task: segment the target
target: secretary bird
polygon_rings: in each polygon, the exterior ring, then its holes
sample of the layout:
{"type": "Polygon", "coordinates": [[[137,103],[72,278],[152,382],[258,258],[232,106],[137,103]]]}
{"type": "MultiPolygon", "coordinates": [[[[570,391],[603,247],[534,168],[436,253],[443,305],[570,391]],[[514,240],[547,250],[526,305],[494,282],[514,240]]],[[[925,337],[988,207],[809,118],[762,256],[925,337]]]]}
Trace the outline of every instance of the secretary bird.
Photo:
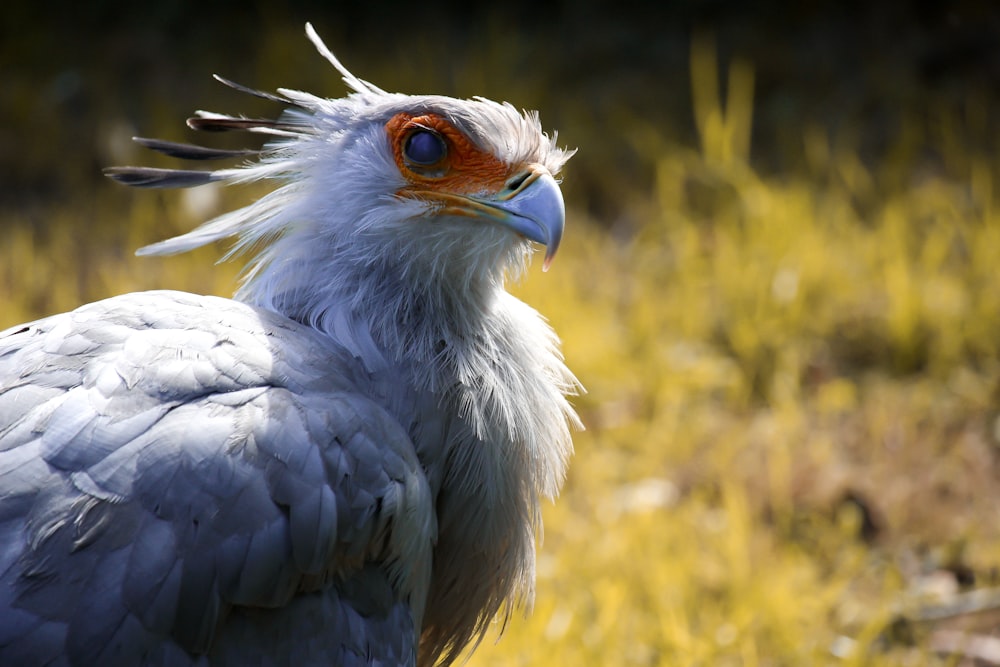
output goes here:
{"type": "MultiPolygon", "coordinates": [[[[525,268],[534,242],[546,245],[546,268],[557,250],[564,227],[564,203],[555,177],[571,154],[542,131],[536,115],[488,100],[388,93],[348,72],[307,24],[309,38],[352,90],[344,99],[326,99],[284,88],[273,94],[222,83],[289,106],[277,121],[198,113],[188,124],[198,130],[251,130],[272,137],[254,160],[239,167],[205,171],[126,167],[107,170],[118,181],[141,187],[188,187],[213,182],[277,181],[269,195],[181,236],[143,248],[138,254],[172,254],[234,236],[233,254],[253,253],[235,300],[170,291],[126,294],[0,332],[0,665],[445,665],[480,638],[493,617],[531,599],[534,585],[534,537],[540,526],[540,499],[557,494],[571,450],[570,431],[578,422],[566,398],[580,388],[559,353],[557,338],[538,313],[505,291],[505,280],[525,268]]],[[[139,138],[149,148],[185,159],[216,159],[250,154],[139,138]]]]}

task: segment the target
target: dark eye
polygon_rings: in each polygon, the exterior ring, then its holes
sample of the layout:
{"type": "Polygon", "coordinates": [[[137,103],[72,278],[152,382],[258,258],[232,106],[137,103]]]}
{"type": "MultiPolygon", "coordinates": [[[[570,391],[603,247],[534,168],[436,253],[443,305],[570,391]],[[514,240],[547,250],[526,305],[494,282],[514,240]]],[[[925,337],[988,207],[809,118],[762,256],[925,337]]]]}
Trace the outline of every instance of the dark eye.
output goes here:
{"type": "Polygon", "coordinates": [[[433,165],[439,162],[444,156],[446,152],[446,147],[440,136],[428,130],[417,130],[407,137],[404,147],[404,154],[407,160],[418,165],[433,165]]]}

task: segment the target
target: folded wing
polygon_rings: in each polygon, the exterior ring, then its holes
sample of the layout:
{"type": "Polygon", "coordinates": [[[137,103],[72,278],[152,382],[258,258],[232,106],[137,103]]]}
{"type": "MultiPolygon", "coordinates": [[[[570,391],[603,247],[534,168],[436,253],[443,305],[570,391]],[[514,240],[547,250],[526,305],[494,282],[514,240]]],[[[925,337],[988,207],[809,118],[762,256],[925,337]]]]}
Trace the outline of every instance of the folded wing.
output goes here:
{"type": "Polygon", "coordinates": [[[296,640],[326,643],[322,650],[337,664],[362,664],[381,653],[387,662],[411,663],[429,576],[435,527],[428,486],[405,429],[360,390],[364,372],[347,354],[337,357],[323,336],[278,316],[231,301],[176,293],[145,293],[112,299],[0,334],[0,611],[0,664],[80,664],[195,663],[201,655],[237,663],[269,650],[284,663],[294,656],[296,640]],[[322,634],[307,625],[324,622],[322,634]]]}

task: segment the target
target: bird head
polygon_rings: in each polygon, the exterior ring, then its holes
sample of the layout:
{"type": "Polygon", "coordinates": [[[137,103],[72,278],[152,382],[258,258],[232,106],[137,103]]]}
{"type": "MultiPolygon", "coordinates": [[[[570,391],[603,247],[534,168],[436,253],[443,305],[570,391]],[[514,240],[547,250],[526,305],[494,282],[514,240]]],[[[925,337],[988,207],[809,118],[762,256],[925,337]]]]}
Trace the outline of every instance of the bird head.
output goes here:
{"type": "MultiPolygon", "coordinates": [[[[561,241],[565,216],[563,198],[552,172],[560,167],[535,143],[520,147],[516,141],[526,136],[537,140],[540,135],[529,119],[519,116],[508,107],[481,101],[456,105],[446,99],[429,100],[416,116],[413,108],[397,112],[385,124],[386,137],[399,178],[397,197],[415,200],[422,210],[418,217],[451,219],[466,229],[469,224],[496,225],[523,238],[547,246],[544,269],[549,265],[561,241]],[[494,115],[492,127],[484,128],[476,124],[494,115]],[[490,140],[505,137],[515,139],[510,144],[502,145],[490,140]]],[[[473,243],[479,230],[472,228],[473,243]]]]}
{"type": "MultiPolygon", "coordinates": [[[[186,251],[222,238],[236,237],[233,253],[255,249],[240,295],[246,300],[313,320],[328,309],[333,292],[349,292],[357,303],[363,300],[385,304],[391,293],[404,289],[449,298],[502,285],[506,275],[523,267],[534,243],[545,245],[544,269],[550,265],[564,232],[565,210],[556,176],[572,152],[559,148],[552,137],[543,132],[537,114],[482,98],[458,99],[442,96],[389,93],[349,73],[308,24],[306,32],[321,54],[339,71],[351,91],[345,98],[329,99],[282,88],[275,94],[251,90],[216,77],[232,87],[282,103],[288,107],[278,120],[262,120],[200,112],[187,122],[194,130],[248,130],[272,136],[256,158],[240,167],[210,171],[166,170],[129,167],[109,169],[109,175],[127,184],[145,187],[184,187],[219,181],[233,183],[273,179],[281,184],[254,203],[210,221],[190,233],[142,248],[138,254],[169,254],[186,251]],[[372,289],[380,292],[380,299],[370,299],[372,289]]],[[[148,147],[183,158],[207,159],[249,154],[146,139],[136,139],[148,147]]]]}

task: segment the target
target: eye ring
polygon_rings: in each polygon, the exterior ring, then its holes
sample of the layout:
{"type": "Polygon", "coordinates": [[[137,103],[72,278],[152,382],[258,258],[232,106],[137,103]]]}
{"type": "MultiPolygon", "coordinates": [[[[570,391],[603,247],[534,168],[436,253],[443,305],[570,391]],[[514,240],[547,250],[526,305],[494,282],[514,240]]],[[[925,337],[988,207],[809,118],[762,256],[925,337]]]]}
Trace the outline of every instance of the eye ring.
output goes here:
{"type": "Polygon", "coordinates": [[[407,135],[403,145],[403,155],[407,161],[416,166],[423,167],[431,167],[440,163],[447,156],[447,147],[443,138],[437,132],[421,127],[415,129],[407,135]]]}

